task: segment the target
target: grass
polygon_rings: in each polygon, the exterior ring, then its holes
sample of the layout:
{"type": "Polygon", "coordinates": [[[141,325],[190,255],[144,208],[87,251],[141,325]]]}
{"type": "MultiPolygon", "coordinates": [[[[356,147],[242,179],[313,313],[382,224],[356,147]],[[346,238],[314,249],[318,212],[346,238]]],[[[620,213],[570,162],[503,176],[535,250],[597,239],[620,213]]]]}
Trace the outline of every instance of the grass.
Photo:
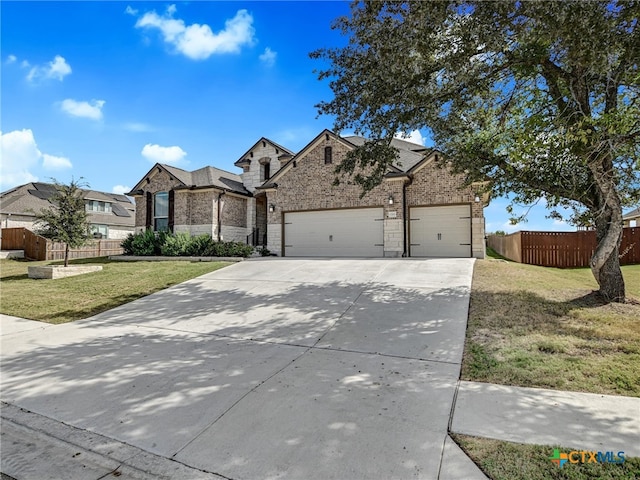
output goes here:
{"type": "MultiPolygon", "coordinates": [[[[540,267],[493,259],[476,261],[471,296],[468,327],[462,371],[462,379],[509,385],[623,395],[640,397],[640,306],[639,302],[623,304],[604,304],[594,292],[597,285],[589,269],[560,269],[540,267]]],[[[622,267],[629,297],[640,298],[640,265],[622,267]]]]}
{"type": "Polygon", "coordinates": [[[484,472],[492,480],[626,480],[634,480],[640,477],[640,458],[626,457],[624,463],[619,464],[607,463],[565,463],[562,468],[551,462],[550,458],[553,454],[554,448],[558,449],[563,453],[570,453],[573,449],[556,446],[527,445],[457,434],[452,434],[452,438],[456,441],[467,454],[484,472]]]}
{"type": "Polygon", "coordinates": [[[73,321],[91,316],[166,288],[170,286],[221,268],[230,264],[225,262],[193,262],[177,261],[155,262],[123,262],[111,261],[105,257],[71,261],[71,264],[82,264],[103,265],[103,271],[93,273],[53,280],[36,280],[27,278],[27,266],[61,264],[61,262],[32,262],[13,260],[0,260],[0,313],[57,324],[73,321]]]}

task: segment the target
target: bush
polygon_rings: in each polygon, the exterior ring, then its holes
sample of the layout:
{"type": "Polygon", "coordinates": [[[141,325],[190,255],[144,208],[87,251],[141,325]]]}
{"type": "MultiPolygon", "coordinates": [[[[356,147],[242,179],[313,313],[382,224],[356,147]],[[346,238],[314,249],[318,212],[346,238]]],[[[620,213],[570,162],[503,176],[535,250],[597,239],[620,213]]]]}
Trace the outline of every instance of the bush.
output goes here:
{"type": "Polygon", "coordinates": [[[165,240],[163,245],[161,245],[161,254],[164,256],[187,256],[191,242],[191,238],[189,234],[184,232],[180,232],[173,235],[168,235],[165,240]]]}
{"type": "Polygon", "coordinates": [[[134,234],[129,234],[121,244],[124,250],[125,255],[134,255],[147,256],[160,255],[162,246],[166,240],[167,234],[163,232],[157,233],[147,229],[146,231],[134,234]]]}
{"type": "Polygon", "coordinates": [[[135,234],[130,234],[122,243],[125,255],[150,256],[156,255],[171,256],[204,256],[227,257],[247,257],[253,253],[253,247],[239,242],[217,242],[208,234],[191,237],[188,233],[180,232],[175,234],[164,232],[155,232],[148,230],[135,234]]]}

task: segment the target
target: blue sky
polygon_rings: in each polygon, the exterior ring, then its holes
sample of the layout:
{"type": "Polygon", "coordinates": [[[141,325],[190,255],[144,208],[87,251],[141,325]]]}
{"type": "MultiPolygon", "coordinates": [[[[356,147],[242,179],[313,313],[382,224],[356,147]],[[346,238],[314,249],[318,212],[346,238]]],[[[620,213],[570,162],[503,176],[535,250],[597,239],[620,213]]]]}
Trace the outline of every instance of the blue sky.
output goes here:
{"type": "MultiPolygon", "coordinates": [[[[194,2],[172,3],[144,2],[1,2],[1,103],[2,159],[0,191],[34,180],[47,181],[52,177],[65,182],[82,176],[93,189],[119,193],[127,192],[157,161],[190,170],[210,165],[240,174],[233,163],[263,135],[297,152],[324,128],[332,128],[332,117],[318,117],[314,105],[333,96],[327,82],[319,82],[312,70],[323,68],[320,62],[310,60],[308,53],[318,48],[344,45],[348,40],[330,28],[333,19],[349,12],[348,2],[194,2]]],[[[485,212],[488,230],[574,230],[570,226],[545,218],[546,211],[539,206],[530,211],[528,224],[508,226],[507,199],[494,199],[485,212]]],[[[417,142],[429,142],[418,131],[411,135],[417,142]]]]}

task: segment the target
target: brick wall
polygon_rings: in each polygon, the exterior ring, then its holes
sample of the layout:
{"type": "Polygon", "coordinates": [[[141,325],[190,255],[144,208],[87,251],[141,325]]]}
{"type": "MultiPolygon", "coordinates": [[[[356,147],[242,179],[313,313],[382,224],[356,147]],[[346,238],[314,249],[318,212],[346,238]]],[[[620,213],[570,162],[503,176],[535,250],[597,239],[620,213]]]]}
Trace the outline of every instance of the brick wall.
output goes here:
{"type": "Polygon", "coordinates": [[[438,168],[434,160],[415,173],[411,184],[407,186],[406,190],[408,206],[420,206],[471,203],[472,255],[477,258],[484,258],[485,247],[484,242],[485,233],[484,228],[483,206],[482,202],[475,202],[476,192],[472,186],[464,186],[464,179],[462,175],[453,175],[445,168],[438,168]]]}
{"type": "MultiPolygon", "coordinates": [[[[135,197],[136,205],[136,219],[135,224],[138,231],[145,228],[146,222],[146,192],[150,192],[153,194],[163,191],[168,191],[183,184],[180,181],[176,179],[163,170],[159,169],[160,170],[154,170],[143,182],[142,188],[144,195],[135,197]]],[[[178,211],[177,204],[175,210],[178,211]]],[[[178,219],[176,218],[176,224],[178,219]]]]}

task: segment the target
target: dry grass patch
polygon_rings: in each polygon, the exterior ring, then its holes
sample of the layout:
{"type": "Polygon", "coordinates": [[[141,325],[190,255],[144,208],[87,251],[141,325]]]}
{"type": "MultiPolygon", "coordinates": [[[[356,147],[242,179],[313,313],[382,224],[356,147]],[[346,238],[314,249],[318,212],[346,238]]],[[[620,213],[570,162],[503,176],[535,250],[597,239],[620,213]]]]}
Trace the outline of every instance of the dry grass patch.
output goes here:
{"type": "MultiPolygon", "coordinates": [[[[640,306],[639,302],[623,304],[604,304],[594,292],[598,287],[589,269],[553,269],[491,259],[476,262],[472,288],[466,346],[462,372],[462,379],[503,384],[635,396],[640,396],[640,306]]],[[[640,299],[640,265],[622,267],[630,298],[640,299]]]]}
{"type": "Polygon", "coordinates": [[[574,449],[555,446],[527,445],[457,434],[450,435],[491,480],[630,480],[634,480],[640,477],[640,458],[627,457],[622,464],[606,463],[591,463],[565,464],[561,469],[550,461],[555,447],[566,454],[574,449]]]}
{"type": "Polygon", "coordinates": [[[85,318],[113,308],[179,283],[229,265],[227,262],[193,262],[177,261],[155,262],[112,262],[105,258],[88,259],[71,261],[70,264],[92,264],[104,266],[102,271],[83,275],[52,280],[34,280],[27,277],[27,266],[54,264],[61,262],[32,262],[13,260],[0,260],[0,313],[57,324],[85,318]]]}

